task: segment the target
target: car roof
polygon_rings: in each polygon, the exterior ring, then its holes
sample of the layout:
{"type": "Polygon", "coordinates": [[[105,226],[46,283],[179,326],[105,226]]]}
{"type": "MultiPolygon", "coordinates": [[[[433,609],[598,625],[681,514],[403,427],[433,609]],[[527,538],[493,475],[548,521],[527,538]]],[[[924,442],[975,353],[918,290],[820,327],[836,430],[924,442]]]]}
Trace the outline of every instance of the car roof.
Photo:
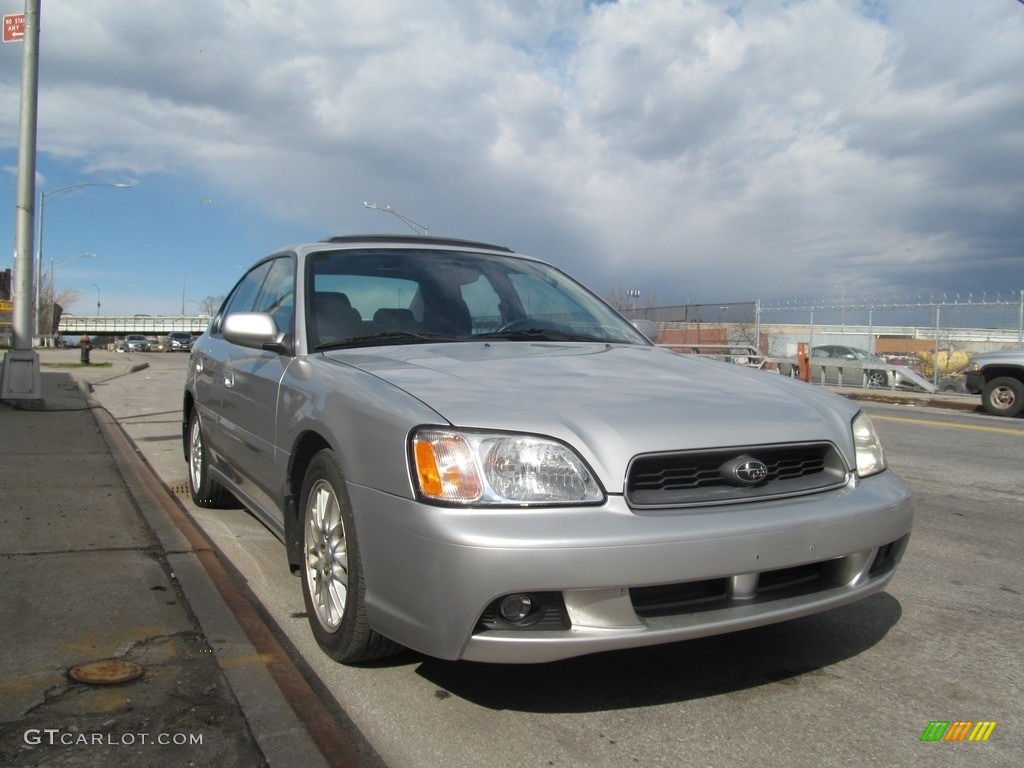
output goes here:
{"type": "Polygon", "coordinates": [[[319,243],[349,244],[371,243],[376,244],[413,245],[436,245],[474,248],[513,253],[514,251],[509,247],[478,241],[455,238],[413,235],[355,235],[333,236],[322,239],[319,243]]]}

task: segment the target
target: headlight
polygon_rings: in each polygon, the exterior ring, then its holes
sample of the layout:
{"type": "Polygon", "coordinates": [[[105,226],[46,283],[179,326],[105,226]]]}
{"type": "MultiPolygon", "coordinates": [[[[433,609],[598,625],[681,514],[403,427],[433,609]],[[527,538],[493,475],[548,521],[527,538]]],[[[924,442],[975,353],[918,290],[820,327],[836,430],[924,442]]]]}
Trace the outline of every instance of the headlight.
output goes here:
{"type": "Polygon", "coordinates": [[[853,420],[852,427],[856,457],[856,467],[859,477],[866,477],[880,472],[886,469],[886,465],[883,448],[870,418],[865,413],[860,413],[853,420]]]}
{"type": "Polygon", "coordinates": [[[473,432],[431,428],[415,431],[410,440],[415,484],[421,496],[428,500],[456,504],[495,505],[570,504],[601,503],[605,496],[584,461],[570,447],[550,439],[534,435],[473,432]]]}

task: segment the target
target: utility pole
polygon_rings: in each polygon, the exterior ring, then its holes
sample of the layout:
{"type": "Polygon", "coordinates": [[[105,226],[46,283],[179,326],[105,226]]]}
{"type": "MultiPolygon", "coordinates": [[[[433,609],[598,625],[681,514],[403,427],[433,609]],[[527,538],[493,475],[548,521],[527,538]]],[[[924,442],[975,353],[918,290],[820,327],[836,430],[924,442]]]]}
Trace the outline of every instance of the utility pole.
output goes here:
{"type": "Polygon", "coordinates": [[[42,405],[42,394],[38,358],[32,343],[33,297],[33,238],[38,98],[39,20],[41,0],[25,0],[21,105],[15,231],[13,342],[11,350],[5,355],[0,386],[0,400],[31,401],[42,405]]]}

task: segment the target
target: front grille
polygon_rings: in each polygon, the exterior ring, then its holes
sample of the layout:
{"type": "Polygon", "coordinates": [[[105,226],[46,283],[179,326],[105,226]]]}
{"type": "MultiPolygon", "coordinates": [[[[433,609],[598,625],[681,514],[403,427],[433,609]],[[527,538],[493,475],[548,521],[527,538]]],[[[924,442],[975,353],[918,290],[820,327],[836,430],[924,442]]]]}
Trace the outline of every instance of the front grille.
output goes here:
{"type": "MultiPolygon", "coordinates": [[[[708,611],[736,604],[736,596],[729,592],[729,579],[720,578],[701,581],[629,589],[630,597],[636,614],[641,618],[651,618],[681,615],[688,613],[708,611]]],[[[750,594],[743,595],[742,602],[746,603],[809,594],[841,585],[841,581],[837,578],[838,564],[833,560],[789,568],[763,572],[757,576],[756,586],[750,594]]]]}
{"type": "Polygon", "coordinates": [[[700,609],[705,609],[726,599],[728,579],[720,578],[691,582],[630,589],[630,597],[635,611],[639,617],[649,617],[678,614],[700,609]]]}
{"type": "Polygon", "coordinates": [[[837,449],[830,443],[802,443],[762,446],[743,446],[712,450],[652,454],[636,457],[628,470],[626,493],[628,502],[635,507],[653,507],[734,502],[816,492],[843,486],[847,481],[847,469],[837,449]],[[740,485],[725,468],[732,461],[751,459],[763,463],[767,469],[764,480],[755,485],[740,485]]]}

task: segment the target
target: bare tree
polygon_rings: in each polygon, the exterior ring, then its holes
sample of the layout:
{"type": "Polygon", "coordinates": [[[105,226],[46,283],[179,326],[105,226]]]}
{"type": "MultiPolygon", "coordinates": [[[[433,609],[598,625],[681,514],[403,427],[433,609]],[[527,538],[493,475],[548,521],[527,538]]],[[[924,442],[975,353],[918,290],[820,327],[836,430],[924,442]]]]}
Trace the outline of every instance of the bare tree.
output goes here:
{"type": "Polygon", "coordinates": [[[56,334],[60,313],[73,306],[80,299],[80,292],[73,289],[62,289],[55,292],[50,273],[44,271],[38,276],[40,290],[39,327],[40,333],[46,335],[56,334]]]}
{"type": "Polygon", "coordinates": [[[209,296],[198,302],[200,315],[212,316],[219,308],[225,298],[224,294],[219,296],[209,296]]]}

